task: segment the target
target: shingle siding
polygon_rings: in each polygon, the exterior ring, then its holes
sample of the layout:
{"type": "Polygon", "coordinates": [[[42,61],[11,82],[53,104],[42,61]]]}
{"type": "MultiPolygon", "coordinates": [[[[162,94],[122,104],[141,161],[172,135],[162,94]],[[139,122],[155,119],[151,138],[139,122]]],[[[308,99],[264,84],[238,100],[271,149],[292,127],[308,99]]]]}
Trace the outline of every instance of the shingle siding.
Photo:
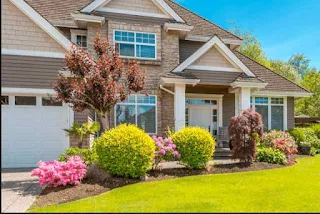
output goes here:
{"type": "Polygon", "coordinates": [[[294,98],[292,97],[287,97],[287,123],[288,129],[294,128],[294,98]]]}

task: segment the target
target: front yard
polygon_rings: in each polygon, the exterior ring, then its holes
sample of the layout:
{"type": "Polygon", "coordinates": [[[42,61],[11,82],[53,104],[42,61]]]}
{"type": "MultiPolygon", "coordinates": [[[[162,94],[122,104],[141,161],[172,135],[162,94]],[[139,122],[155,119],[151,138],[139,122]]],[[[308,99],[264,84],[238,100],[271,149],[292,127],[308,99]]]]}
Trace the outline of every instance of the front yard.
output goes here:
{"type": "Polygon", "coordinates": [[[298,159],[298,163],[292,166],[276,169],[260,171],[210,175],[193,176],[161,181],[141,183],[118,188],[106,193],[74,202],[32,210],[32,212],[320,212],[320,155],[298,159]]]}

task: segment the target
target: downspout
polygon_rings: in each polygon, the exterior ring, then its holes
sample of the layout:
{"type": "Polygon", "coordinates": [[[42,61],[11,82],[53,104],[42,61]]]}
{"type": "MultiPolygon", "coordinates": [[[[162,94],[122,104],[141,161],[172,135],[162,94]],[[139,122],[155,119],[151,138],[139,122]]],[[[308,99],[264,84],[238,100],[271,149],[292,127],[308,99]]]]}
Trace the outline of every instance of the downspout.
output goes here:
{"type": "Polygon", "coordinates": [[[161,85],[160,84],[160,89],[161,89],[173,95],[175,95],[174,92],[166,88],[165,88],[161,85]]]}

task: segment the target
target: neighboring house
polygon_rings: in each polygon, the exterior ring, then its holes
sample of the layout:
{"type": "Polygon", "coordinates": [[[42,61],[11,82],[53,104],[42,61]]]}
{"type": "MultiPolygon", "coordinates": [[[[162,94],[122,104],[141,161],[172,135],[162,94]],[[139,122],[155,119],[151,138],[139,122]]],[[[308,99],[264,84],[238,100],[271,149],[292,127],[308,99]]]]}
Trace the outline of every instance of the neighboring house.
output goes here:
{"type": "Polygon", "coordinates": [[[147,72],[147,80],[145,88],[141,93],[130,96],[128,100],[116,105],[113,120],[114,125],[125,122],[135,123],[151,134],[163,135],[168,127],[178,130],[185,125],[205,127],[214,135],[218,134],[219,127],[228,127],[231,117],[252,106],[262,115],[266,129],[281,129],[285,130],[294,126],[294,98],[310,96],[308,91],[243,55],[236,50],[241,44],[241,39],[216,25],[173,2],[168,0],[6,0],[2,0],[1,69],[2,151],[2,167],[34,167],[38,160],[48,160],[56,158],[66,148],[75,144],[75,140],[67,137],[62,129],[70,127],[73,121],[84,122],[95,120],[95,115],[89,111],[75,112],[65,103],[48,103],[47,94],[54,94],[51,84],[55,81],[58,70],[64,67],[63,58],[66,51],[70,49],[71,41],[93,53],[93,38],[97,32],[104,34],[120,53],[121,57],[136,59],[147,72]],[[146,91],[151,96],[146,96],[146,91]]]}

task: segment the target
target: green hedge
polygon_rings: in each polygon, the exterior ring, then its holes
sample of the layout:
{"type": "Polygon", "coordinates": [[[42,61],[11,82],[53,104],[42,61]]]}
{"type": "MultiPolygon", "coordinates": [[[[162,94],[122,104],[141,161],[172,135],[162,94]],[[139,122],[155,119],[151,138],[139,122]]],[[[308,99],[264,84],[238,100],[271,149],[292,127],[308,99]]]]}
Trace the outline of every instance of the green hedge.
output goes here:
{"type": "Polygon", "coordinates": [[[181,155],[181,162],[187,165],[188,167],[197,169],[205,167],[206,163],[211,160],[214,152],[215,142],[213,138],[210,133],[206,130],[199,127],[186,127],[177,132],[172,135],[172,141],[176,144],[178,151],[181,155]]]}
{"type": "Polygon", "coordinates": [[[256,160],[259,162],[265,162],[275,164],[286,164],[287,162],[285,155],[280,150],[271,148],[259,148],[257,151],[256,160]]]}
{"type": "Polygon", "coordinates": [[[155,146],[153,141],[151,137],[142,130],[133,125],[122,124],[102,134],[99,138],[95,140],[94,145],[98,158],[98,162],[100,166],[110,172],[112,175],[136,178],[146,173],[148,169],[152,167],[155,150],[155,146]]]}
{"type": "Polygon", "coordinates": [[[89,165],[90,165],[95,162],[96,158],[96,156],[95,152],[91,149],[81,149],[77,147],[71,147],[67,149],[66,150],[63,154],[60,155],[58,160],[61,161],[65,162],[67,161],[67,157],[76,156],[80,156],[84,162],[85,162],[89,165]]]}

